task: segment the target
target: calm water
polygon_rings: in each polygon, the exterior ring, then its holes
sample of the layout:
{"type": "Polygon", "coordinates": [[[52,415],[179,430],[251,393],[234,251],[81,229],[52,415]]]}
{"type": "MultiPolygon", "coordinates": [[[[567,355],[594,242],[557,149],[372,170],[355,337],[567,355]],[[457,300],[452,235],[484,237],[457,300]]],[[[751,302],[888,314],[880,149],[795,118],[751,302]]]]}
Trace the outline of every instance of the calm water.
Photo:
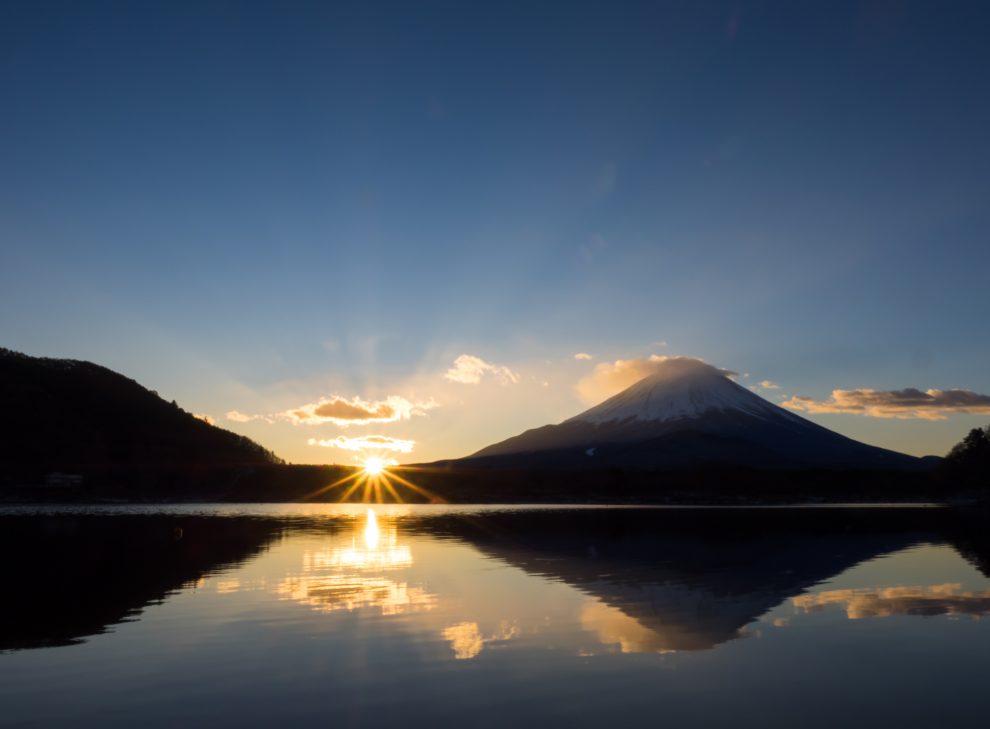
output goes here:
{"type": "Polygon", "coordinates": [[[933,726],[982,722],[990,709],[985,685],[990,655],[990,544],[983,515],[936,509],[758,509],[754,510],[493,508],[226,505],[217,507],[11,508],[0,510],[0,539],[5,555],[0,627],[0,724],[7,726],[250,726],[316,722],[329,726],[804,726],[933,726]]]}

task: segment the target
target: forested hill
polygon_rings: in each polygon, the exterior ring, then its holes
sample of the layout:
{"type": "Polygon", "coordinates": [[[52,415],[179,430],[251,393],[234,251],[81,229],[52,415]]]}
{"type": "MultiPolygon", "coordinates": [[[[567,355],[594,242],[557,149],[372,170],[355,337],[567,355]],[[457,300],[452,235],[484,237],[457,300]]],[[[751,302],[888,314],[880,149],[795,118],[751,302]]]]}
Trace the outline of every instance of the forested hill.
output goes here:
{"type": "Polygon", "coordinates": [[[218,466],[245,466],[281,463],[274,454],[247,438],[209,424],[133,380],[91,362],[66,359],[35,358],[0,347],[0,405],[3,415],[0,431],[0,469],[7,475],[57,472],[86,474],[110,471],[139,471],[149,469],[206,469],[218,466]]]}

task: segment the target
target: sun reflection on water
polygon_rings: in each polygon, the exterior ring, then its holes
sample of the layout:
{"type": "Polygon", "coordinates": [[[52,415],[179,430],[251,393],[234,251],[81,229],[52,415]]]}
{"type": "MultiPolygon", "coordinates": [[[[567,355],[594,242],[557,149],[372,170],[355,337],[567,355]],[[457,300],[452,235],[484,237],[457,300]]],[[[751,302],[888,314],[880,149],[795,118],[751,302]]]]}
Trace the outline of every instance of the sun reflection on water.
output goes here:
{"type": "Polygon", "coordinates": [[[368,509],[362,526],[358,526],[351,535],[349,544],[332,546],[327,549],[305,551],[302,560],[302,572],[284,578],[276,590],[280,596],[308,606],[319,612],[348,611],[366,607],[378,608],[384,616],[418,610],[429,610],[437,605],[437,597],[420,586],[411,585],[405,580],[389,578],[385,573],[410,567],[414,563],[410,546],[399,544],[397,527],[391,522],[380,523],[374,510],[368,509]]]}
{"type": "Polygon", "coordinates": [[[374,550],[378,545],[380,533],[377,522],[377,519],[374,510],[368,508],[367,515],[367,519],[364,532],[365,542],[368,550],[374,550]]]}

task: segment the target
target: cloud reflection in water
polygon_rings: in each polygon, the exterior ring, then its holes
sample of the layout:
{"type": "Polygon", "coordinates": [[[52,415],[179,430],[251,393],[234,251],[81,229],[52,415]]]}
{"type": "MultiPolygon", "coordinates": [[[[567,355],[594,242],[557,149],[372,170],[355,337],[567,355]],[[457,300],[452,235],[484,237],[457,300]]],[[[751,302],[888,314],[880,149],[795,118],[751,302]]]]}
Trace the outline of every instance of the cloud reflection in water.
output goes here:
{"type": "Polygon", "coordinates": [[[792,603],[800,611],[805,613],[819,611],[830,605],[843,606],[849,620],[900,615],[966,615],[977,619],[990,614],[990,591],[962,591],[962,586],[956,582],[928,586],[901,586],[867,589],[839,589],[801,595],[793,598],[792,603]]]}

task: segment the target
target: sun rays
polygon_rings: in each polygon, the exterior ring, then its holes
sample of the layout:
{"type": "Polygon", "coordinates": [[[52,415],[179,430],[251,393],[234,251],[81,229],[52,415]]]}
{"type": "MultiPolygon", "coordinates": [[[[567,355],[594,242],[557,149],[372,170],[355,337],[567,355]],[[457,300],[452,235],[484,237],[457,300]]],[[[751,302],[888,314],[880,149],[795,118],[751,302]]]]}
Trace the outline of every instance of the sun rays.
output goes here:
{"type": "Polygon", "coordinates": [[[370,456],[350,474],[316,490],[304,497],[305,501],[327,501],[373,503],[404,503],[408,501],[434,503],[445,503],[445,499],[399,474],[398,471],[417,471],[416,467],[405,467],[392,464],[382,457],[370,456]]]}

